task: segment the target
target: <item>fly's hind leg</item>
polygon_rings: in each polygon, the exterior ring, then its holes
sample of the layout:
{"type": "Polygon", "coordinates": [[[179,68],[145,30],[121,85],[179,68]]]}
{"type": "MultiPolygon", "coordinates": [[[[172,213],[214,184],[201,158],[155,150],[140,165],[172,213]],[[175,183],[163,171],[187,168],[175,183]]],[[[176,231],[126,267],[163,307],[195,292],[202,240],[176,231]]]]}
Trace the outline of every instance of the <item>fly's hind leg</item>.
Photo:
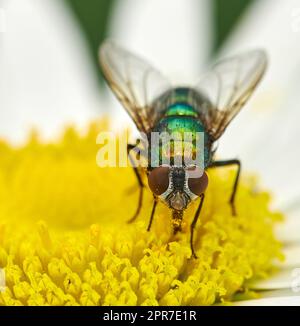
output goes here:
{"type": "Polygon", "coordinates": [[[138,204],[135,212],[131,219],[128,220],[127,223],[131,223],[135,221],[139,214],[141,210],[143,199],[143,194],[144,186],[140,172],[140,171],[134,164],[134,162],[132,157],[130,154],[130,150],[131,150],[137,146],[130,144],[128,144],[127,147],[127,153],[131,164],[138,182],[139,188],[139,195],[138,204]]]}
{"type": "Polygon", "coordinates": [[[236,159],[231,159],[233,160],[216,161],[212,162],[212,164],[208,167],[211,168],[222,167],[226,166],[235,165],[237,166],[237,171],[231,195],[229,202],[231,206],[232,214],[232,215],[236,216],[237,215],[236,211],[235,202],[235,198],[237,190],[240,174],[241,168],[241,164],[240,160],[236,159]]]}

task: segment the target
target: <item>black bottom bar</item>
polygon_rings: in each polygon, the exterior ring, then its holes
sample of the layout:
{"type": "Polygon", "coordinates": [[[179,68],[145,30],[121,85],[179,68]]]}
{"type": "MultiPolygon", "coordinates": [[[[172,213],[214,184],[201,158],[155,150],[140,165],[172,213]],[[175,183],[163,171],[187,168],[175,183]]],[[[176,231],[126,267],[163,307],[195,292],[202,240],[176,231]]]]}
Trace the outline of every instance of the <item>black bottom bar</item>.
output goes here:
{"type": "Polygon", "coordinates": [[[62,320],[79,320],[93,321],[125,321],[130,324],[143,321],[176,321],[205,322],[210,324],[214,322],[234,322],[239,321],[242,323],[246,322],[269,322],[285,316],[298,318],[300,311],[300,307],[244,307],[214,306],[212,307],[0,307],[0,322],[4,320],[26,320],[31,319],[36,321],[45,320],[51,321],[62,320]]]}

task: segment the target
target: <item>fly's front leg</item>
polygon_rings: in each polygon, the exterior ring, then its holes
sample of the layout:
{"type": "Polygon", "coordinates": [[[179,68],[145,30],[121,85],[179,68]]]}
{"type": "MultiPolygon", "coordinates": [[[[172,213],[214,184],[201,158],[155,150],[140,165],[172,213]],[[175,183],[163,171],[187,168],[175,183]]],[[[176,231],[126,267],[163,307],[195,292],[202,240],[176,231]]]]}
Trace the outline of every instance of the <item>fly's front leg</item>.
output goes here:
{"type": "Polygon", "coordinates": [[[235,217],[237,215],[236,211],[235,202],[235,198],[237,190],[240,174],[241,168],[241,164],[240,160],[236,159],[231,159],[233,160],[216,161],[212,162],[212,164],[208,167],[211,168],[221,167],[235,165],[237,166],[237,171],[234,183],[233,188],[230,199],[229,203],[230,203],[232,211],[232,213],[235,217]]]}
{"type": "Polygon", "coordinates": [[[150,218],[149,223],[147,229],[147,231],[150,231],[152,224],[156,208],[158,200],[157,201],[157,197],[154,196],[154,200],[153,204],[150,218]]]}
{"type": "Polygon", "coordinates": [[[132,223],[138,216],[140,212],[142,206],[143,196],[143,192],[144,186],[140,172],[136,166],[134,166],[134,162],[132,157],[129,152],[134,148],[137,146],[130,144],[128,144],[127,147],[127,152],[130,162],[132,166],[138,182],[139,188],[139,194],[138,205],[135,213],[131,219],[126,222],[128,223],[132,223]]]}
{"type": "Polygon", "coordinates": [[[205,196],[203,192],[200,196],[200,202],[196,212],[194,216],[194,218],[191,224],[190,237],[190,246],[192,253],[192,257],[196,259],[197,257],[195,252],[193,242],[194,244],[194,230],[198,220],[203,204],[205,196]]]}

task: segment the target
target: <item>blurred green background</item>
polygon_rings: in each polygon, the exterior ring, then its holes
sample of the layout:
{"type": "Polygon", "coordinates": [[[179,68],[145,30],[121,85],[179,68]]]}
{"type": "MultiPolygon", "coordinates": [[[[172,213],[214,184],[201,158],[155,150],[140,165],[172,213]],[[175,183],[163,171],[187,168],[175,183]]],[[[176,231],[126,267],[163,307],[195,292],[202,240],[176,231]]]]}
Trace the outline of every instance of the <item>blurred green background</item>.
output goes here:
{"type": "MultiPolygon", "coordinates": [[[[99,45],[105,38],[111,11],[116,1],[117,0],[89,0],[85,1],[79,0],[64,0],[71,8],[75,16],[79,22],[85,34],[88,41],[91,55],[97,71],[98,71],[99,81],[101,81],[101,75],[97,58],[99,45]]],[[[211,0],[213,5],[214,25],[214,41],[213,52],[216,52],[221,46],[238,20],[250,3],[254,2],[256,0],[211,0]]]]}

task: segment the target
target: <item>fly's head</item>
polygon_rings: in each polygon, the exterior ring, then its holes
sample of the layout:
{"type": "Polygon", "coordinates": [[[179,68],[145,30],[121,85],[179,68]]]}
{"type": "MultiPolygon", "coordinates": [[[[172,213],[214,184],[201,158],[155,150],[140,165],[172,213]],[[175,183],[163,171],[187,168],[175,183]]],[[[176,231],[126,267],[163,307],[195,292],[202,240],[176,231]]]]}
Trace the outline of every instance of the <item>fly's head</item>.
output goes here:
{"type": "Polygon", "coordinates": [[[182,166],[178,167],[174,166],[159,166],[151,171],[148,176],[148,180],[149,186],[154,195],[158,196],[164,203],[172,209],[178,211],[182,211],[186,209],[189,203],[199,197],[206,189],[208,185],[208,178],[205,171],[196,166],[192,166],[186,167],[182,166]]]}

